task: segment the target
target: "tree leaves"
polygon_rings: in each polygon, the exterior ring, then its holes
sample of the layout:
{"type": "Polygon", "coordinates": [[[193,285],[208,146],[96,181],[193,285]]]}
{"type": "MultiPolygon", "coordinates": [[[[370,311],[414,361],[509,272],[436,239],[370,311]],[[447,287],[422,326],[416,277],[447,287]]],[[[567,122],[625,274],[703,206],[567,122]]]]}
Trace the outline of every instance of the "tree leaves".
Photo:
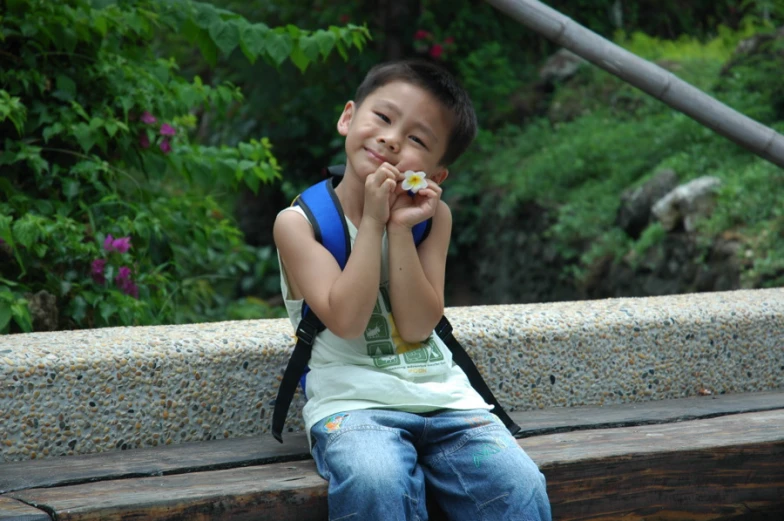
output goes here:
{"type": "Polygon", "coordinates": [[[26,119],[26,108],[21,102],[20,97],[13,97],[5,90],[0,89],[0,123],[6,119],[10,119],[19,134],[21,135],[23,131],[23,125],[26,119]]]}
{"type": "Polygon", "coordinates": [[[62,328],[149,324],[224,318],[238,277],[253,269],[256,249],[246,244],[223,199],[242,187],[257,192],[281,174],[268,139],[227,146],[195,144],[205,110],[224,113],[236,109],[243,95],[235,85],[185,77],[173,59],[160,58],[150,41],[162,30],[178,31],[213,64],[240,49],[249,62],[261,59],[277,67],[289,61],[303,71],[315,61],[327,58],[341,42],[343,52],[370,38],[366,28],[348,27],[306,32],[293,25],[271,28],[212,5],[190,0],[115,2],[21,0],[0,19],[0,38],[12,43],[16,59],[0,70],[0,123],[9,131],[0,154],[0,254],[4,272],[0,279],[0,332],[30,331],[33,327],[23,294],[44,289],[56,295],[62,328]],[[103,250],[103,239],[109,234],[133,237],[133,249],[122,260],[103,250]],[[120,267],[131,267],[140,299],[124,293],[113,280],[120,267]]]}
{"type": "Polygon", "coordinates": [[[287,58],[304,73],[310,63],[317,61],[319,56],[325,60],[336,47],[342,58],[348,59],[347,48],[353,46],[360,51],[371,37],[367,28],[349,24],[345,27],[330,26],[327,30],[307,31],[290,24],[272,29],[262,23],[251,24],[246,19],[227,11],[219,10],[209,4],[199,4],[194,2],[195,9],[191,17],[182,22],[182,34],[190,41],[198,46],[205,59],[212,65],[216,64],[218,51],[224,55],[228,55],[238,47],[251,64],[262,58],[279,67],[287,58]]]}
{"type": "Polygon", "coordinates": [[[294,48],[292,38],[287,34],[283,34],[276,32],[269,32],[266,41],[266,52],[276,65],[280,65],[291,53],[294,48]]]}
{"type": "Polygon", "coordinates": [[[242,27],[240,37],[240,44],[242,52],[251,63],[255,63],[258,56],[263,52],[265,45],[265,38],[269,28],[264,24],[247,24],[242,27]]]}
{"type": "Polygon", "coordinates": [[[230,20],[226,23],[221,20],[216,20],[208,27],[209,34],[215,44],[220,51],[227,55],[236,48],[239,43],[240,33],[239,24],[234,20],[230,20]]]}

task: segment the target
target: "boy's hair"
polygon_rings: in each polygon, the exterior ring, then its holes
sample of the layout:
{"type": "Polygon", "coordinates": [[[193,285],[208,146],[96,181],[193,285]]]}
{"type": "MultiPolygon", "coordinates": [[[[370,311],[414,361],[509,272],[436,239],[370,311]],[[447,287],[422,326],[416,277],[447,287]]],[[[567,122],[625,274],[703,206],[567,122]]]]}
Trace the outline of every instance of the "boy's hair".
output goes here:
{"type": "Polygon", "coordinates": [[[448,166],[463,154],[477,134],[477,121],[472,102],[467,92],[447,70],[436,64],[422,60],[402,60],[376,65],[371,69],[357,89],[354,100],[358,107],[373,91],[395,81],[401,81],[421,87],[435,97],[454,117],[454,122],[445,153],[438,163],[444,166],[448,166]]]}

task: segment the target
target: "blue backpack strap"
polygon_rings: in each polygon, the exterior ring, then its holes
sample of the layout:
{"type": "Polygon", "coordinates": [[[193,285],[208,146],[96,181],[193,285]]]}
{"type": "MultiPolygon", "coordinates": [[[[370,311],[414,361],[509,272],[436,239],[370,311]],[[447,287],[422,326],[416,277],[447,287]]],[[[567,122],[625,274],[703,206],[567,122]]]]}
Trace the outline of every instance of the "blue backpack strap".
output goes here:
{"type": "Polygon", "coordinates": [[[347,225],[343,211],[333,187],[332,179],[327,179],[306,189],[292,204],[300,206],[306,214],[313,228],[316,240],[325,246],[332,254],[340,266],[341,270],[345,268],[351,249],[350,238],[347,225]]]}
{"type": "Polygon", "coordinates": [[[415,245],[418,246],[426,239],[430,232],[432,227],[432,217],[414,226],[412,230],[414,238],[415,245]]]}
{"type": "MultiPolygon", "coordinates": [[[[293,204],[301,207],[313,227],[315,239],[327,248],[339,264],[341,270],[345,268],[351,249],[350,237],[344,214],[334,189],[332,177],[311,186],[296,198],[293,204]]],[[[301,315],[312,320],[314,324],[319,324],[319,332],[325,328],[311,310],[307,303],[303,302],[301,315]]],[[[299,382],[304,394],[306,391],[306,378],[310,368],[305,366],[299,378],[299,382]]]]}

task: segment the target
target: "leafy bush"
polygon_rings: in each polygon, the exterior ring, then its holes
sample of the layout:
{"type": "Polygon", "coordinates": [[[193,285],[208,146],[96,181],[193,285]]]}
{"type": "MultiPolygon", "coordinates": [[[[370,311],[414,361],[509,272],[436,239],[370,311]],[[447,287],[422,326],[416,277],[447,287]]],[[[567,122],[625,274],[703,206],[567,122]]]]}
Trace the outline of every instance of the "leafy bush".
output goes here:
{"type": "Polygon", "coordinates": [[[276,264],[269,247],[249,248],[227,209],[231,194],[243,186],[253,190],[279,177],[280,169],[267,139],[253,139],[231,146],[198,144],[192,137],[204,108],[225,113],[243,100],[240,90],[229,82],[210,86],[197,77],[186,81],[173,59],[155,55],[149,45],[159,31],[182,32],[210,61],[237,48],[251,61],[258,59],[278,65],[288,58],[300,69],[336,50],[344,55],[350,47],[362,47],[369,34],[357,26],[311,31],[290,27],[270,28],[209,4],[187,1],[91,2],[87,0],[9,0],[0,27],[4,49],[0,56],[0,135],[6,136],[0,160],[0,309],[0,332],[188,322],[267,315],[273,312],[262,300],[235,299],[236,290],[263,265],[276,264]]]}
{"type": "MultiPolygon", "coordinates": [[[[639,254],[665,238],[664,230],[656,224],[648,228],[636,242],[614,226],[622,192],[666,168],[674,169],[682,183],[703,175],[717,176],[723,183],[713,215],[701,223],[700,231],[708,240],[730,232],[745,245],[744,286],[781,284],[784,279],[784,246],[780,202],[784,193],[784,180],[781,170],[656,100],[604,72],[588,66],[555,93],[550,111],[569,105],[577,106],[571,118],[539,118],[522,128],[513,127],[480,135],[476,148],[460,162],[457,169],[468,174],[451,178],[448,193],[462,203],[469,213],[455,212],[455,252],[498,240],[503,234],[482,234],[528,205],[538,205],[556,217],[545,233],[554,244],[576,286],[596,259],[620,259],[631,250],[639,254]],[[474,204],[483,210],[470,211],[474,204]]],[[[650,58],[669,61],[666,65],[737,109],[780,130],[784,127],[784,96],[780,87],[780,72],[784,66],[778,42],[770,42],[771,50],[743,58],[732,55],[737,43],[761,27],[748,25],[735,32],[722,27],[715,38],[702,42],[688,36],[668,43],[637,33],[628,39],[621,34],[621,43],[650,58]],[[732,57],[736,65],[727,70],[724,65],[732,57]]]]}

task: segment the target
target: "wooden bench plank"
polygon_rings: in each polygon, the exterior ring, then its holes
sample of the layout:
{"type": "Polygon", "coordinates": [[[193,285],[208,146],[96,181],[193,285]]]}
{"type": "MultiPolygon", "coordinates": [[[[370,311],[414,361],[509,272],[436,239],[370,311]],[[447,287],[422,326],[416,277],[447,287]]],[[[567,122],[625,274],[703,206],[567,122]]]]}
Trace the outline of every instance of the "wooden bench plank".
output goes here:
{"type": "Polygon", "coordinates": [[[778,512],[784,516],[784,411],[771,411],[671,424],[576,432],[524,439],[521,444],[546,474],[555,519],[564,520],[622,518],[626,521],[642,520],[651,518],[707,520],[727,518],[755,513],[778,512]]]}
{"type": "MultiPolygon", "coordinates": [[[[545,473],[555,519],[562,521],[582,519],[688,519],[703,521],[725,519],[736,516],[784,511],[784,409],[685,422],[552,434],[518,441],[545,473]]],[[[78,521],[141,518],[153,520],[186,519],[281,519],[326,520],[326,483],[317,475],[312,460],[190,474],[100,482],[56,488],[23,490],[8,495],[34,505],[40,505],[54,512],[58,519],[78,521]]]]}
{"type": "Polygon", "coordinates": [[[135,519],[156,520],[174,519],[201,520],[281,520],[322,521],[327,519],[326,502],[326,483],[316,472],[313,460],[295,463],[280,463],[261,466],[158,477],[137,478],[44,489],[32,489],[9,494],[35,505],[45,505],[56,513],[57,521],[106,521],[135,519]]]}
{"type": "MultiPolygon", "coordinates": [[[[132,450],[0,464],[0,494],[18,490],[83,483],[101,480],[174,474],[198,471],[215,470],[288,461],[298,461],[310,458],[305,433],[287,433],[284,437],[284,444],[280,444],[267,434],[258,437],[215,440],[132,450]]],[[[730,414],[777,409],[784,409],[784,392],[762,392],[622,404],[601,407],[591,406],[555,408],[511,413],[512,418],[524,428],[520,437],[578,430],[671,422],[730,414]]]]}
{"type": "Polygon", "coordinates": [[[513,412],[509,415],[523,428],[522,437],[586,429],[607,428],[663,423],[670,423],[690,420],[710,418],[724,415],[784,409],[784,389],[780,391],[715,395],[598,406],[556,407],[532,411],[513,412]]]}
{"type": "MultiPolygon", "coordinates": [[[[565,463],[573,464],[577,461],[603,459],[615,457],[626,458],[648,453],[657,454],[758,444],[784,442],[784,410],[769,411],[725,416],[702,420],[611,429],[586,430],[521,439],[521,444],[534,458],[539,465],[545,465],[565,463]]],[[[784,474],[784,464],[780,469],[784,474]]]]}
{"type": "Polygon", "coordinates": [[[43,511],[28,505],[12,498],[0,496],[0,521],[52,521],[51,517],[43,511]]]}
{"type": "Polygon", "coordinates": [[[270,436],[214,440],[205,442],[195,442],[141,449],[17,462],[0,464],[0,494],[23,489],[68,485],[108,479],[166,475],[197,471],[214,470],[287,461],[294,461],[311,458],[304,433],[297,436],[286,436],[282,445],[270,436]]]}

